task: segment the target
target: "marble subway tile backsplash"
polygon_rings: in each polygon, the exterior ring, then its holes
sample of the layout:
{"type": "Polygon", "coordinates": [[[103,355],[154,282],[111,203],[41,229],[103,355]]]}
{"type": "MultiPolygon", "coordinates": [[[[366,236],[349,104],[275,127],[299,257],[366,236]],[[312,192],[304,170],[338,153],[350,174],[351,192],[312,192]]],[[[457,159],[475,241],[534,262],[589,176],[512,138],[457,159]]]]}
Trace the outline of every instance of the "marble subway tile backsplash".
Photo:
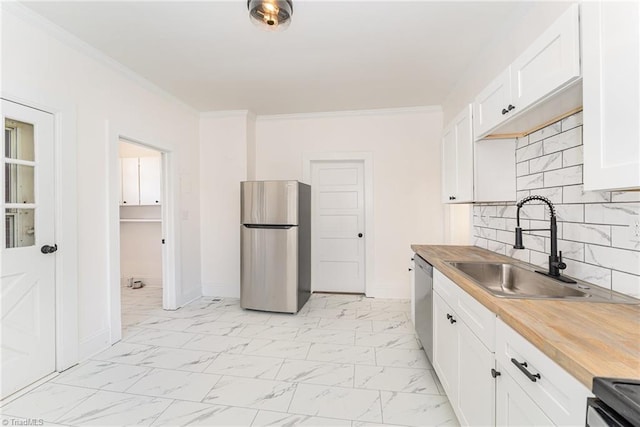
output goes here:
{"type": "MultiPolygon", "coordinates": [[[[640,298],[640,237],[635,235],[636,224],[640,221],[640,192],[584,192],[583,179],[582,112],[573,115],[517,140],[516,151],[517,195],[518,199],[534,194],[546,197],[556,206],[558,222],[558,245],[567,264],[566,274],[600,286],[640,298]]],[[[473,206],[473,232],[475,245],[547,268],[550,240],[548,232],[537,232],[525,233],[524,240],[525,250],[513,249],[516,209],[515,204],[478,204],[473,206]]],[[[549,211],[544,204],[529,203],[521,209],[521,227],[526,228],[549,228],[549,211]]]]}

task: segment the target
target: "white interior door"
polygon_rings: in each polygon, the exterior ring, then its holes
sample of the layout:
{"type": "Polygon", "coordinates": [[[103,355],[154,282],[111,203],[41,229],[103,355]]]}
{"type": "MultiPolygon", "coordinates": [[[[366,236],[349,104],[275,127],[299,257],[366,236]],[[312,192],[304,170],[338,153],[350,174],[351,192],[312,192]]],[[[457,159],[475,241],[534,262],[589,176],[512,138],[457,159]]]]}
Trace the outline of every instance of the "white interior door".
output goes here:
{"type": "Polygon", "coordinates": [[[54,217],[54,160],[53,115],[2,100],[2,116],[5,127],[4,138],[4,170],[2,190],[5,221],[5,241],[1,248],[2,254],[0,297],[1,309],[1,372],[0,393],[1,399],[30,384],[55,370],[55,274],[54,217]]]}
{"type": "Polygon", "coordinates": [[[330,292],[365,293],[365,244],[364,167],[363,162],[341,161],[319,161],[312,163],[311,177],[313,221],[312,246],[312,291],[330,292]]]}

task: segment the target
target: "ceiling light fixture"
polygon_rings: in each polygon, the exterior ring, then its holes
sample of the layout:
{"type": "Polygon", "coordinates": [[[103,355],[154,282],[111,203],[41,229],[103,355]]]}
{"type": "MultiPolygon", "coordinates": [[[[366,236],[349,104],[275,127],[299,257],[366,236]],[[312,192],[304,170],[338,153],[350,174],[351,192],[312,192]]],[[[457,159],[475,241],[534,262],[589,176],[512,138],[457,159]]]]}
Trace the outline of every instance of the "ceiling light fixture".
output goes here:
{"type": "Polygon", "coordinates": [[[261,28],[270,31],[281,31],[285,29],[289,26],[293,12],[292,0],[248,0],[247,4],[252,22],[261,28]]]}

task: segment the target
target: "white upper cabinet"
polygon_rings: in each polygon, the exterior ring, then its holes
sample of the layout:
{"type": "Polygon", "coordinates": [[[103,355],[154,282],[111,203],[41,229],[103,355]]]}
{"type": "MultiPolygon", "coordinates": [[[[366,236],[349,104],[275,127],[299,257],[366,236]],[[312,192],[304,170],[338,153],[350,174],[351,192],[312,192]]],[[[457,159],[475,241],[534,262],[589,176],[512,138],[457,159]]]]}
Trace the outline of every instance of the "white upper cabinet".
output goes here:
{"type": "Polygon", "coordinates": [[[515,153],[515,139],[499,139],[474,142],[473,131],[476,119],[471,103],[444,129],[442,142],[443,164],[442,180],[443,184],[443,203],[495,202],[515,200],[516,184],[515,153]]]}
{"type": "Polygon", "coordinates": [[[571,83],[580,77],[580,44],[579,7],[575,5],[571,7],[524,52],[513,62],[510,68],[511,78],[511,107],[508,114],[513,115],[519,111],[525,109],[559,88],[571,83]]]}
{"type": "Polygon", "coordinates": [[[443,138],[443,201],[446,203],[467,203],[473,201],[473,130],[472,111],[471,104],[460,113],[444,131],[443,138]]]}
{"type": "Polygon", "coordinates": [[[127,206],[148,205],[160,205],[162,201],[161,198],[161,157],[144,157],[142,158],[121,158],[121,165],[122,189],[121,205],[127,206]]]}
{"type": "Polygon", "coordinates": [[[582,12],[584,115],[583,135],[584,151],[584,190],[616,190],[640,188],[640,3],[633,1],[623,2],[582,2],[582,12]]]}
{"type": "Polygon", "coordinates": [[[582,104],[580,90],[567,90],[574,87],[581,75],[580,60],[580,37],[579,8],[577,4],[572,6],[562,15],[540,36],[508,67],[477,96],[474,102],[475,126],[475,138],[480,139],[490,134],[515,135],[523,134],[535,127],[582,104]]]}
{"type": "Polygon", "coordinates": [[[443,190],[442,194],[444,203],[452,203],[451,197],[457,192],[457,177],[456,154],[456,135],[454,126],[450,125],[444,130],[442,139],[443,167],[442,177],[443,183],[443,190]]]}
{"type": "Polygon", "coordinates": [[[473,105],[475,137],[477,139],[486,134],[504,120],[511,102],[511,76],[510,67],[492,82],[477,96],[473,105]]]}
{"type": "Polygon", "coordinates": [[[139,205],[139,190],[138,167],[138,158],[121,158],[122,172],[122,205],[139,205]]]}
{"type": "Polygon", "coordinates": [[[147,157],[143,158],[139,158],[139,176],[140,198],[140,205],[156,205],[161,204],[161,157],[147,157]]]}

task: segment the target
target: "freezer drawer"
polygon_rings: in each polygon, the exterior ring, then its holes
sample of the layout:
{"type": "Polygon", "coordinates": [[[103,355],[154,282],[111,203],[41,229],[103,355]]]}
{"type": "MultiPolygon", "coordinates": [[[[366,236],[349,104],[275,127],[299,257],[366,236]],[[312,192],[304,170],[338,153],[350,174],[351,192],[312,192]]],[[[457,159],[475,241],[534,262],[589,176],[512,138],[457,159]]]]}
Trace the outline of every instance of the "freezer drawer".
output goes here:
{"type": "Polygon", "coordinates": [[[298,225],[298,209],[299,205],[298,196],[298,187],[299,183],[296,181],[250,181],[241,183],[241,224],[279,224],[298,225]]]}
{"type": "Polygon", "coordinates": [[[294,226],[276,228],[254,227],[241,225],[241,295],[240,304],[242,308],[269,311],[296,313],[298,309],[298,227],[294,226]]]}

